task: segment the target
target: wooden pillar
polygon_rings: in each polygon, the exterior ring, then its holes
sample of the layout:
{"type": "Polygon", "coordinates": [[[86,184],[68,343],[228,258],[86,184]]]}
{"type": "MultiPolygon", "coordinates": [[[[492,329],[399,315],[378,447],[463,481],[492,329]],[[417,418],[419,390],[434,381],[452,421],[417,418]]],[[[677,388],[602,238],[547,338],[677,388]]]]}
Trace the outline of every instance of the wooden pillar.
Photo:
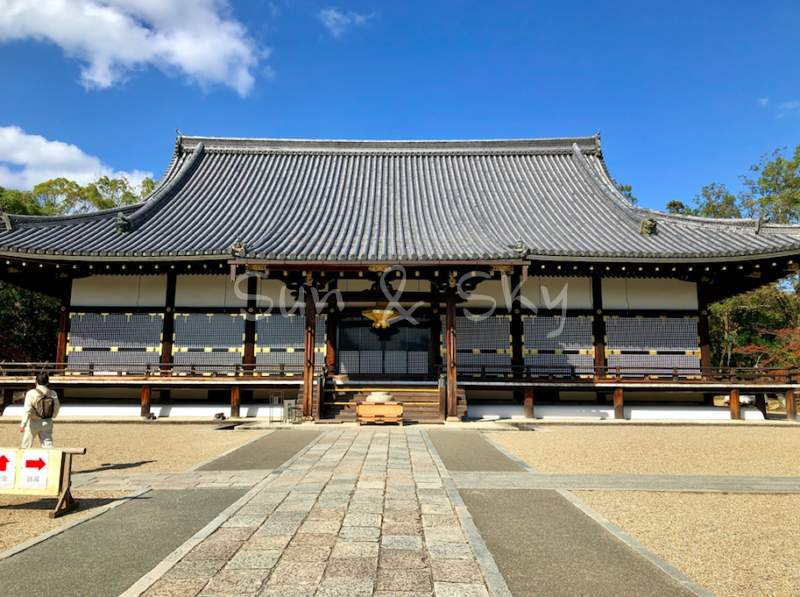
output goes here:
{"type": "Polygon", "coordinates": [[[231,418],[240,418],[240,389],[238,385],[234,385],[231,389],[231,418]]]}
{"type": "Polygon", "coordinates": [[[67,286],[62,298],[62,304],[59,315],[59,322],[57,343],[56,360],[57,368],[63,366],[67,359],[67,347],[69,334],[71,294],[72,280],[70,279],[66,281],[67,286]]]}
{"type": "Polygon", "coordinates": [[[457,408],[457,353],[456,330],[456,295],[453,289],[448,289],[446,297],[446,319],[445,323],[446,331],[447,384],[447,419],[457,419],[458,415],[457,408]]]}
{"type": "Polygon", "coordinates": [[[765,419],[767,418],[767,407],[766,403],[765,394],[760,393],[755,395],[755,404],[757,409],[761,412],[765,419]]]}
{"type": "Polygon", "coordinates": [[[438,376],[440,367],[442,363],[441,353],[442,343],[442,328],[441,315],[438,309],[433,309],[431,312],[430,349],[430,363],[431,367],[430,374],[438,376]]]}
{"type": "Polygon", "coordinates": [[[786,410],[787,416],[787,420],[791,422],[797,422],[797,412],[794,391],[788,390],[785,394],[786,410]]]}
{"type": "Polygon", "coordinates": [[[310,291],[310,288],[306,287],[305,296],[305,332],[304,355],[303,396],[303,417],[312,417],[314,372],[314,366],[315,356],[314,352],[315,342],[315,305],[313,295],[310,291]]]}
{"type": "Polygon", "coordinates": [[[141,417],[148,417],[151,413],[151,389],[149,385],[144,385],[141,389],[141,417]]]}
{"type": "Polygon", "coordinates": [[[161,356],[160,361],[162,365],[161,370],[168,370],[173,361],[174,319],[177,274],[173,271],[167,273],[167,280],[165,310],[162,329],[161,348],[161,356]]]}
{"type": "Polygon", "coordinates": [[[603,311],[602,288],[602,279],[599,277],[592,277],[592,295],[593,315],[592,328],[594,348],[594,364],[596,377],[604,377],[607,364],[606,353],[606,329],[603,311]]]}
{"type": "Polygon", "coordinates": [[[2,405],[0,408],[0,414],[1,416],[5,408],[12,404],[13,400],[13,392],[14,392],[13,388],[4,388],[2,394],[2,405]]]}
{"type": "MultiPolygon", "coordinates": [[[[511,350],[511,360],[513,369],[514,377],[521,377],[522,375],[525,362],[524,355],[523,330],[524,330],[520,303],[511,305],[510,320],[511,350]]],[[[521,277],[517,274],[511,276],[511,281],[512,289],[517,288],[521,283],[521,277]]]]}
{"type": "Polygon", "coordinates": [[[614,413],[615,413],[614,418],[617,419],[624,419],[624,407],[623,388],[616,388],[613,395],[614,413]]]}
{"type": "Polygon", "coordinates": [[[534,392],[532,387],[526,387],[524,390],[524,415],[526,419],[530,419],[534,418],[534,392]]]}
{"type": "Polygon", "coordinates": [[[698,327],[698,338],[700,353],[700,358],[701,374],[703,379],[707,378],[711,372],[711,353],[709,327],[708,308],[706,296],[706,287],[701,283],[697,283],[698,305],[699,310],[698,327]]]}
{"type": "Polygon", "coordinates": [[[329,375],[335,374],[336,370],[336,364],[337,354],[336,356],[339,313],[334,310],[329,310],[326,319],[326,367],[329,375]]]}
{"type": "Polygon", "coordinates": [[[730,393],[729,399],[730,415],[731,420],[737,420],[741,419],[740,398],[740,393],[738,389],[732,389],[730,393]]]}
{"type": "Polygon", "coordinates": [[[244,343],[243,365],[245,374],[252,375],[254,371],[255,357],[256,329],[256,315],[258,287],[258,277],[252,274],[247,281],[247,316],[245,320],[244,343]]]}

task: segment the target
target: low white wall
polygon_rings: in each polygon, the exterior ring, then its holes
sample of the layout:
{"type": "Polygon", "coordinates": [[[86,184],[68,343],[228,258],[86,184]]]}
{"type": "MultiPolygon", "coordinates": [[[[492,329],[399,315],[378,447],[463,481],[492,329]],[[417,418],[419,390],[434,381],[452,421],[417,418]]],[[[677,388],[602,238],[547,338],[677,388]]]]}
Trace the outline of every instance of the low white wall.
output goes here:
{"type": "MultiPolygon", "coordinates": [[[[709,406],[690,406],[686,407],[663,405],[624,406],[624,415],[627,420],[730,420],[730,413],[728,409],[709,406]]],[[[547,404],[534,406],[534,419],[592,419],[601,420],[614,418],[614,405],[587,405],[547,404]]],[[[524,405],[468,405],[468,418],[490,418],[513,419],[524,418],[524,405]]],[[[744,420],[764,420],[762,413],[754,408],[742,407],[741,412],[744,420]]]]}
{"type": "MultiPolygon", "coordinates": [[[[140,406],[135,404],[120,404],[64,404],[61,408],[56,423],[60,420],[72,417],[139,417],[141,413],[140,406]]],[[[159,418],[213,418],[216,413],[223,413],[226,417],[230,417],[230,406],[223,405],[171,404],[163,405],[153,404],[150,411],[159,418]]],[[[241,405],[240,413],[241,417],[281,417],[283,412],[282,405],[257,404],[241,405]]],[[[11,405],[4,410],[2,418],[16,418],[21,419],[23,411],[23,405],[11,405]]]]}

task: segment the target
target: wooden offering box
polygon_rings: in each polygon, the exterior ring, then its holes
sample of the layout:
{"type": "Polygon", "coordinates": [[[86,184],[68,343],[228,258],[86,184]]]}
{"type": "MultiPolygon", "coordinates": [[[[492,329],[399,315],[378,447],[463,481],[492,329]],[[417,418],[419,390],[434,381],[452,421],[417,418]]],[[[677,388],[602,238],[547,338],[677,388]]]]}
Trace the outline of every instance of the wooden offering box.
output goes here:
{"type": "Polygon", "coordinates": [[[367,402],[358,404],[356,413],[357,417],[356,421],[359,426],[363,423],[374,423],[378,424],[387,423],[396,423],[401,427],[403,424],[403,406],[401,403],[393,402],[382,403],[367,402]]]}

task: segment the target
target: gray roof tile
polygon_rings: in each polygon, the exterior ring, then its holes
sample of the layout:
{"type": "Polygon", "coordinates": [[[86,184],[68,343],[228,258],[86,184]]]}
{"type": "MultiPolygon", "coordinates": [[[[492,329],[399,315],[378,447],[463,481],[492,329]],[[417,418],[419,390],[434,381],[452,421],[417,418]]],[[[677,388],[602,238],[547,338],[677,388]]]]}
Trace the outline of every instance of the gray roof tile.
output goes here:
{"type": "Polygon", "coordinates": [[[305,141],[180,137],[168,171],[158,188],[142,204],[90,214],[52,218],[9,216],[12,231],[0,226],[0,252],[75,256],[228,256],[236,238],[247,243],[248,256],[272,259],[350,261],[501,259],[511,257],[509,246],[521,238],[533,257],[691,259],[800,252],[800,226],[770,226],[753,220],[716,220],[672,215],[633,206],[615,189],[603,161],[598,137],[497,141],[305,141]],[[639,234],[642,219],[656,218],[659,231],[654,235],[639,234]],[[132,224],[132,232],[118,232],[116,222],[120,213],[132,224]]]}

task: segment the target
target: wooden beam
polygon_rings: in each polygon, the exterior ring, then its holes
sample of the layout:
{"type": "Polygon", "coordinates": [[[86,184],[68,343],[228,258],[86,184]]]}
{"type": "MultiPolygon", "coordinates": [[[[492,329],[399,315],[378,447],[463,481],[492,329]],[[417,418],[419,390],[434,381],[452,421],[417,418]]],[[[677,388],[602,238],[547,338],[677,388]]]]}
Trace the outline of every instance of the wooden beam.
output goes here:
{"type": "Polygon", "coordinates": [[[729,399],[730,415],[731,420],[740,420],[741,418],[740,397],[740,393],[738,389],[734,389],[730,391],[729,399]]]}
{"type": "Polygon", "coordinates": [[[144,385],[141,389],[141,417],[148,417],[151,413],[151,389],[149,385],[144,385]]]}
{"type": "Polygon", "coordinates": [[[624,419],[624,409],[623,388],[616,388],[613,395],[614,411],[615,415],[614,416],[615,419],[624,419]]]}
{"type": "Polygon", "coordinates": [[[602,279],[599,277],[592,277],[592,303],[593,307],[592,320],[592,330],[594,342],[594,365],[598,374],[607,366],[605,337],[606,335],[606,329],[604,317],[602,293],[602,279]]]}
{"type": "Polygon", "coordinates": [[[238,385],[234,385],[231,389],[231,418],[240,418],[240,389],[238,385]]]}
{"type": "Polygon", "coordinates": [[[256,325],[255,312],[257,307],[258,281],[258,277],[254,275],[247,278],[247,291],[248,295],[247,302],[247,316],[245,320],[245,329],[243,362],[245,373],[251,374],[254,369],[255,359],[256,325]]]}
{"type": "Polygon", "coordinates": [[[305,296],[305,331],[304,354],[303,397],[303,417],[312,417],[314,371],[314,366],[315,356],[314,352],[315,342],[315,313],[316,309],[313,296],[308,287],[306,287],[305,296]]]}
{"type": "Polygon", "coordinates": [[[787,416],[787,420],[791,422],[797,422],[797,413],[795,397],[793,390],[788,390],[785,394],[786,410],[787,416]]]}
{"type": "Polygon", "coordinates": [[[700,361],[702,372],[702,377],[706,378],[710,371],[712,365],[711,360],[711,353],[707,297],[708,293],[704,283],[697,283],[698,305],[699,311],[698,328],[700,357],[700,361]]]}
{"type": "Polygon", "coordinates": [[[526,387],[524,390],[524,415],[526,419],[530,419],[534,418],[534,392],[532,387],[526,387]]]}
{"type": "Polygon", "coordinates": [[[456,329],[456,295],[453,289],[449,289],[447,294],[446,307],[446,319],[445,324],[446,330],[447,386],[447,419],[457,419],[458,415],[457,410],[457,352],[456,329]]]}
{"type": "MultiPolygon", "coordinates": [[[[177,274],[173,271],[169,271],[167,275],[166,297],[164,319],[162,327],[162,337],[160,361],[162,365],[170,365],[173,361],[174,319],[176,289],[177,279],[177,274]]],[[[163,370],[169,367],[162,367],[163,370]]]]}
{"type": "Polygon", "coordinates": [[[759,393],[755,395],[755,404],[757,409],[761,412],[765,419],[767,418],[767,408],[766,401],[764,393],[759,393]]]}
{"type": "Polygon", "coordinates": [[[335,374],[337,354],[336,356],[338,325],[338,314],[334,311],[329,311],[326,316],[326,351],[325,360],[327,369],[330,374],[335,374]]]}

